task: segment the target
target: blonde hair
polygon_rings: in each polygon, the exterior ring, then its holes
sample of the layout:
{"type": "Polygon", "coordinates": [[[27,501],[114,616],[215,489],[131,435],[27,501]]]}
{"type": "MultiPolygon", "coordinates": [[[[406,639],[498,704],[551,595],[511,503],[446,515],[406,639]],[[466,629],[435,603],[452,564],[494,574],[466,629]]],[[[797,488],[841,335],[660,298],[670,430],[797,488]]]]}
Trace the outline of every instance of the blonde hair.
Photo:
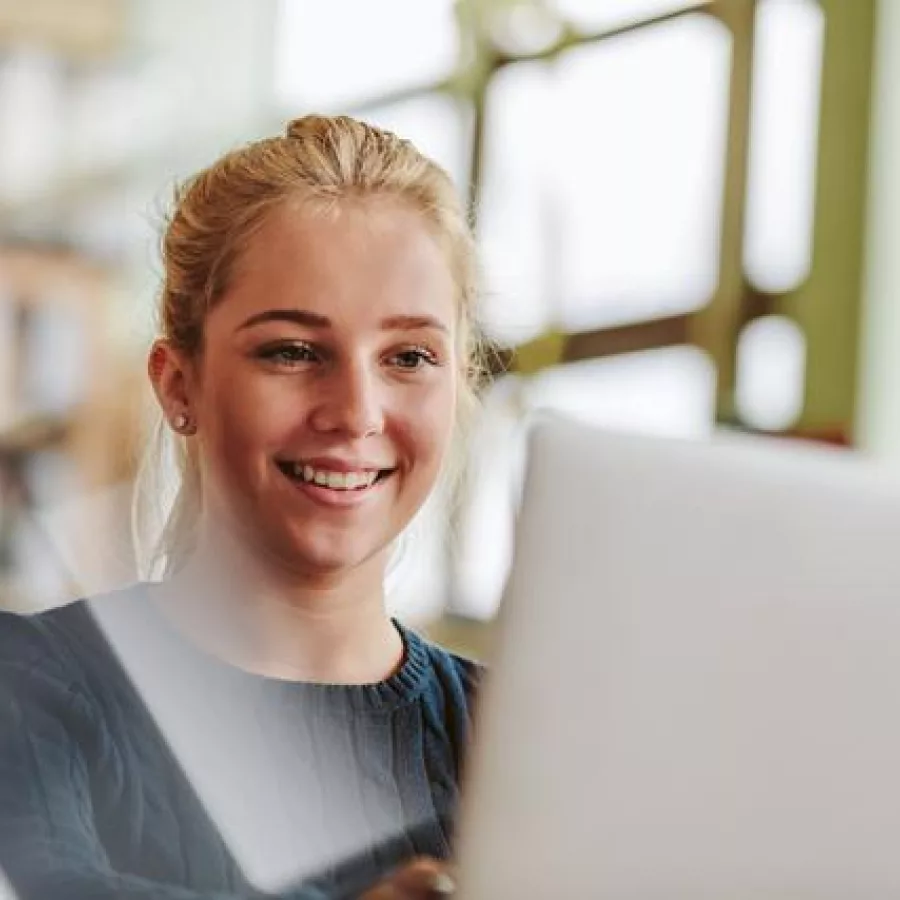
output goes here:
{"type": "MultiPolygon", "coordinates": [[[[406,140],[350,117],[310,115],[290,122],[283,136],[264,139],[233,150],[176,189],[174,205],[162,239],[163,282],[158,304],[159,334],[189,358],[202,354],[205,316],[228,289],[236,264],[248,242],[272,211],[294,197],[325,210],[345,199],[387,198],[403,202],[420,214],[442,246],[458,289],[457,323],[460,382],[453,443],[444,472],[452,493],[461,475],[465,440],[477,405],[477,390],[486,370],[483,347],[475,321],[478,267],[468,214],[446,172],[406,140]]],[[[188,442],[171,434],[160,415],[140,470],[133,512],[134,537],[142,577],[171,574],[190,552],[202,503],[198,462],[188,442]],[[157,508],[165,480],[162,471],[167,451],[174,451],[176,486],[168,511],[157,508]]]]}

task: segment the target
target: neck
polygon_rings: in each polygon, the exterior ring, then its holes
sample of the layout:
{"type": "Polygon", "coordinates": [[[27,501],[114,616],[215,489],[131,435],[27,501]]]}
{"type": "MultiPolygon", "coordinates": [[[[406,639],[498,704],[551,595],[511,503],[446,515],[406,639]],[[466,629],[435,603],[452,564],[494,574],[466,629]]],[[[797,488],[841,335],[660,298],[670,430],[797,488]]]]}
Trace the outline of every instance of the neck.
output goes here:
{"type": "Polygon", "coordinates": [[[158,591],[160,611],[181,634],[204,651],[238,667],[268,677],[336,684],[360,684],[380,682],[396,671],[402,659],[402,639],[386,612],[383,592],[384,558],[374,559],[350,571],[312,578],[299,576],[276,566],[248,560],[233,548],[209,547],[199,549],[177,575],[162,584],[158,591]]]}

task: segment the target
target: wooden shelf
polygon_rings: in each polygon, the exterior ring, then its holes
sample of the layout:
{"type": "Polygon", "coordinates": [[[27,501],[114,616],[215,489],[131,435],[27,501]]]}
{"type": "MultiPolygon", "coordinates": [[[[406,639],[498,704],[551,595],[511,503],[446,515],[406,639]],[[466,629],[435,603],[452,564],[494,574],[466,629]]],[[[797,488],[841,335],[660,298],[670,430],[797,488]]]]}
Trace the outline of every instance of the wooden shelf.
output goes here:
{"type": "Polygon", "coordinates": [[[101,504],[106,488],[128,479],[136,414],[135,381],[123,375],[121,356],[111,344],[110,305],[114,297],[114,274],[106,268],[55,247],[0,247],[0,304],[12,330],[5,331],[0,356],[0,422],[0,473],[4,519],[0,535],[0,558],[7,563],[0,571],[0,606],[31,609],[46,605],[55,591],[48,578],[54,552],[71,567],[73,556],[91,565],[86,573],[71,571],[69,575],[96,585],[109,565],[101,556],[112,548],[124,559],[122,513],[118,492],[114,511],[101,504]],[[50,522],[56,529],[46,562],[41,559],[40,541],[35,545],[29,536],[33,527],[50,522]]]}
{"type": "Polygon", "coordinates": [[[126,23],[127,8],[124,0],[77,0],[77,4],[69,0],[29,0],[0,5],[0,37],[6,45],[22,44],[49,47],[69,58],[88,60],[109,58],[120,48],[126,23]],[[77,5],[77,15],[72,10],[77,5]]]}

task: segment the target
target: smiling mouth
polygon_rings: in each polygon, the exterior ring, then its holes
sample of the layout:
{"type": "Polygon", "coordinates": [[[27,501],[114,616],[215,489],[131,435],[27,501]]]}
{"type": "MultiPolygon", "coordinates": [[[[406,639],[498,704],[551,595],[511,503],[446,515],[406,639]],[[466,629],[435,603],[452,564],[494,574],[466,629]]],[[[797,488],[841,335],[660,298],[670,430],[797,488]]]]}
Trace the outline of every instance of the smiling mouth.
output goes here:
{"type": "Polygon", "coordinates": [[[337,492],[362,492],[383,481],[396,471],[396,468],[345,472],[338,472],[315,468],[302,462],[276,461],[277,466],[284,475],[294,482],[337,492]]]}

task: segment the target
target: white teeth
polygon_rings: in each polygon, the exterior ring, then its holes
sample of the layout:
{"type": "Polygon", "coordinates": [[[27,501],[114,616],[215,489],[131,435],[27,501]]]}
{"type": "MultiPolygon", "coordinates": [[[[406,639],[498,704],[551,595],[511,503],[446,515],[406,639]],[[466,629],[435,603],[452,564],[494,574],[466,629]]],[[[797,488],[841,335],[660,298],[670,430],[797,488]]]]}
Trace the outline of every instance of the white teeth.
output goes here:
{"type": "Polygon", "coordinates": [[[313,483],[320,486],[335,490],[350,490],[366,488],[373,484],[377,476],[377,471],[363,471],[342,473],[314,469],[311,465],[300,463],[293,463],[293,475],[308,483],[313,483]]]}

